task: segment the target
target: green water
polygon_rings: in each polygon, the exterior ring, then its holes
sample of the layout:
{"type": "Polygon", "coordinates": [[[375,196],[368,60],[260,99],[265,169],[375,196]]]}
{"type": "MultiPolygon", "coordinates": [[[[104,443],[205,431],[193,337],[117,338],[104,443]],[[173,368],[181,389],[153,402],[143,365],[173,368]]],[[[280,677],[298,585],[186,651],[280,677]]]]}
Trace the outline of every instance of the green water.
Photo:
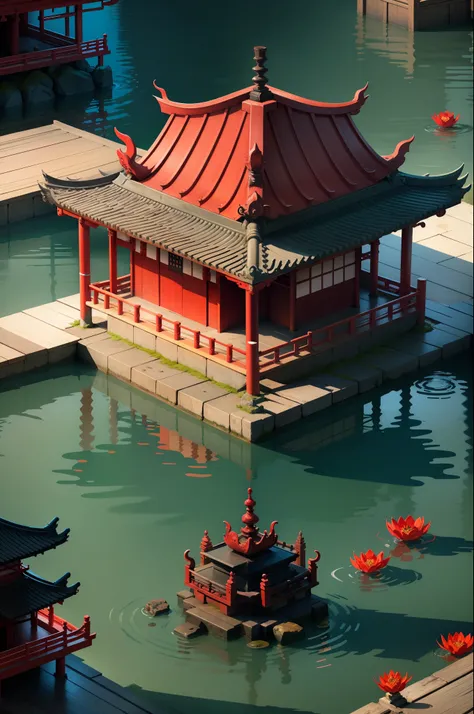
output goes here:
{"type": "Polygon", "coordinates": [[[71,364],[0,386],[0,509],[4,517],[37,526],[58,514],[63,527],[71,527],[70,541],[61,548],[31,561],[32,568],[45,577],[56,578],[69,570],[82,584],[79,594],[61,607],[61,614],[78,624],[89,613],[98,636],[92,648],[81,653],[86,662],[117,682],[177,714],[233,714],[309,712],[316,714],[346,714],[379,696],[372,678],[390,668],[408,671],[417,680],[446,665],[435,643],[441,633],[472,630],[472,353],[441,364],[442,371],[428,371],[357,398],[291,427],[259,446],[250,446],[116,381],[71,364]],[[278,518],[278,536],[292,542],[301,527],[310,553],[314,547],[321,551],[318,594],[330,600],[330,623],[327,629],[312,628],[300,646],[252,651],[241,641],[227,644],[208,636],[182,643],[171,631],[182,619],[174,594],[183,587],[183,551],[189,547],[196,557],[205,527],[215,543],[223,536],[223,518],[238,526],[248,483],[253,486],[262,527],[278,518]],[[385,519],[411,513],[432,520],[430,535],[414,549],[397,547],[385,530],[385,519]],[[392,552],[392,559],[380,579],[365,581],[349,566],[350,555],[370,548],[392,552]],[[172,613],[152,622],[140,612],[148,599],[165,597],[172,606],[172,613]]]}

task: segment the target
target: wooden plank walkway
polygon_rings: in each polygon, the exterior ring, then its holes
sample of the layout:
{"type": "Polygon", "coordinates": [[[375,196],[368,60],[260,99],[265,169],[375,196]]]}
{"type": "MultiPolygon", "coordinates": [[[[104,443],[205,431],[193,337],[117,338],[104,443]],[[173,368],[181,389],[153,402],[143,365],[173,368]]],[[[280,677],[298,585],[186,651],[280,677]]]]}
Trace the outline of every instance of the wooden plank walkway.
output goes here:
{"type": "Polygon", "coordinates": [[[385,697],[380,698],[378,703],[373,702],[351,713],[354,714],[402,714],[413,711],[429,710],[430,714],[469,714],[474,712],[473,685],[473,654],[471,653],[428,677],[407,687],[403,694],[408,703],[401,708],[391,705],[385,697]]]}
{"type": "Polygon", "coordinates": [[[56,679],[54,675],[54,662],[35,670],[2,682],[2,697],[0,701],[0,714],[172,714],[160,705],[151,704],[138,698],[128,689],[120,686],[109,680],[96,670],[86,665],[78,657],[70,656],[67,660],[67,680],[56,679]]]}
{"type": "Polygon", "coordinates": [[[0,226],[41,215],[54,209],[42,201],[38,185],[44,171],[58,177],[89,178],[99,173],[99,169],[105,172],[110,172],[121,169],[116,154],[119,143],[76,128],[55,120],[54,123],[37,128],[0,136],[0,226]]]}

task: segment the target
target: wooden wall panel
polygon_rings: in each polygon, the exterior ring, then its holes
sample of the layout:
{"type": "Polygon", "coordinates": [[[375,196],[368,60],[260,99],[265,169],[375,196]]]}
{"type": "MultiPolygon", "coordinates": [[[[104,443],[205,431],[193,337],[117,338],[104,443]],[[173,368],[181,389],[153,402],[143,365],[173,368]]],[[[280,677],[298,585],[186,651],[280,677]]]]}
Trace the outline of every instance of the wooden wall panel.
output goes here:
{"type": "Polygon", "coordinates": [[[296,302],[296,317],[298,326],[302,325],[310,319],[315,319],[325,317],[353,306],[354,302],[355,278],[338,285],[330,287],[297,299],[296,302]]]}
{"type": "Polygon", "coordinates": [[[220,285],[220,301],[221,305],[220,324],[220,332],[233,327],[242,327],[245,323],[245,291],[232,281],[226,279],[225,277],[221,276],[220,285]]]}

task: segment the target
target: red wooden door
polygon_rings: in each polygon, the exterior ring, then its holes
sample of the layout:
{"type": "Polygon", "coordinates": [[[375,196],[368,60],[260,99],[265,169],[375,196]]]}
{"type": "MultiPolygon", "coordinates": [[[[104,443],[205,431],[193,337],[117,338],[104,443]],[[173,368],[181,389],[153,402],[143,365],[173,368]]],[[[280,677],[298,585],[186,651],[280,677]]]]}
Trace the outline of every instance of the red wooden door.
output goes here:
{"type": "Polygon", "coordinates": [[[165,264],[161,263],[160,284],[160,302],[161,306],[168,309],[176,312],[181,315],[183,314],[183,288],[181,282],[182,274],[171,270],[165,264]]]}
{"type": "Polygon", "coordinates": [[[156,305],[158,304],[158,283],[159,279],[158,272],[158,261],[152,259],[135,252],[135,280],[134,291],[136,295],[156,305]]]}

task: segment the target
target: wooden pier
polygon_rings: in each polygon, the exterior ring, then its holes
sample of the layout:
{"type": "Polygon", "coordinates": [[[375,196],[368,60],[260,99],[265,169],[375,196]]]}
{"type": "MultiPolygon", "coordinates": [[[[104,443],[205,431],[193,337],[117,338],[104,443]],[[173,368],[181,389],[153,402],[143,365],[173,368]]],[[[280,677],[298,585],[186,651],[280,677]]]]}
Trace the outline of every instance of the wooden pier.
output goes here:
{"type": "Polygon", "coordinates": [[[409,686],[403,691],[403,695],[407,702],[401,709],[389,703],[386,697],[382,697],[377,703],[373,702],[351,713],[354,714],[404,714],[412,711],[429,710],[430,714],[469,714],[474,711],[473,686],[473,654],[470,654],[427,677],[409,686]]]}
{"type": "Polygon", "coordinates": [[[388,23],[396,24],[404,27],[411,31],[445,29],[469,23],[472,16],[473,0],[357,0],[357,10],[359,14],[374,17],[388,23]]]}
{"type": "Polygon", "coordinates": [[[115,152],[121,146],[113,141],[68,125],[55,120],[52,124],[6,135],[0,136],[0,226],[55,211],[52,206],[43,202],[37,182],[42,180],[42,170],[59,178],[73,177],[78,178],[89,178],[99,174],[99,170],[109,172],[121,169],[115,152]]]}

